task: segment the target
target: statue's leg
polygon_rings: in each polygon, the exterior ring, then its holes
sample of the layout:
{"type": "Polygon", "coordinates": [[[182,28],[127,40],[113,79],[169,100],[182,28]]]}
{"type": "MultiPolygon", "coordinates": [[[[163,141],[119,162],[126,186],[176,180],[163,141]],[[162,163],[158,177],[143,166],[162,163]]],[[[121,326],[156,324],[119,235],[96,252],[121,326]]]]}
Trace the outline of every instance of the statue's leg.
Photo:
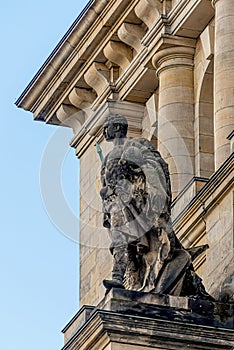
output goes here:
{"type": "Polygon", "coordinates": [[[115,228],[116,229],[111,229],[109,232],[110,237],[112,241],[110,248],[110,250],[113,256],[112,280],[104,280],[103,283],[108,292],[111,288],[124,288],[123,281],[126,269],[128,262],[128,245],[126,235],[122,233],[122,232],[115,228]]]}
{"type": "Polygon", "coordinates": [[[128,263],[125,274],[124,281],[125,288],[129,290],[137,290],[141,288],[140,266],[141,268],[142,266],[142,256],[140,256],[137,252],[137,243],[135,240],[135,242],[128,245],[128,263]]]}
{"type": "Polygon", "coordinates": [[[114,248],[113,251],[113,258],[114,258],[112,274],[112,280],[117,282],[121,284],[123,284],[123,280],[128,262],[128,248],[126,244],[114,248]]]}

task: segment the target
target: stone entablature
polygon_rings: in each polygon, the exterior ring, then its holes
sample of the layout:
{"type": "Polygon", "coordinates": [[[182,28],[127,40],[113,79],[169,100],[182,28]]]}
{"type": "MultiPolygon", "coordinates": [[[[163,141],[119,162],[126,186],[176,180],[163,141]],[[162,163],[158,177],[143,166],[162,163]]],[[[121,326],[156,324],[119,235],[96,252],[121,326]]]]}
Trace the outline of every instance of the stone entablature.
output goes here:
{"type": "MultiPolygon", "coordinates": [[[[181,45],[182,37],[196,38],[215,13],[209,1],[180,1],[172,6],[171,1],[165,0],[133,0],[106,1],[96,0],[89,4],[67,33],[28,87],[18,100],[17,105],[33,112],[35,119],[42,120],[54,124],[66,123],[66,119],[73,116],[76,126],[74,130],[76,134],[91,114],[106,98],[110,98],[144,103],[157,88],[158,82],[152,62],[152,58],[156,52],[165,46],[176,46],[181,45]],[[196,32],[189,32],[190,20],[194,12],[199,12],[199,8],[203,7],[206,3],[206,10],[196,27],[196,32]],[[187,13],[186,20],[181,21],[180,16],[183,11],[183,19],[187,13]]],[[[189,44],[189,39],[185,38],[185,45],[189,44]]],[[[191,47],[195,46],[191,39],[191,47]]]]}

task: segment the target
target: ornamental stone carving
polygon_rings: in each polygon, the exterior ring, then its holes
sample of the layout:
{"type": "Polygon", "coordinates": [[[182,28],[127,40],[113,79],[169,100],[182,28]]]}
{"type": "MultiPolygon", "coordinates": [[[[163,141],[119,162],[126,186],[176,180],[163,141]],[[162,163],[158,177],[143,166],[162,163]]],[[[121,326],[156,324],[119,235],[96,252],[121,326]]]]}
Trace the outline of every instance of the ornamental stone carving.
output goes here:
{"type": "Polygon", "coordinates": [[[74,106],[62,104],[59,108],[56,113],[57,119],[61,122],[63,126],[68,126],[72,128],[74,134],[78,133],[78,132],[82,126],[85,120],[85,116],[83,112],[74,106]]]}
{"type": "Polygon", "coordinates": [[[119,29],[117,34],[121,41],[133,48],[138,52],[142,47],[141,40],[143,37],[145,33],[145,31],[142,25],[126,23],[123,23],[119,29]]]}
{"type": "Polygon", "coordinates": [[[135,12],[138,18],[139,18],[145,23],[148,28],[151,28],[163,12],[163,5],[161,0],[140,0],[140,2],[136,5],[135,10],[135,12]]]}
{"type": "Polygon", "coordinates": [[[121,42],[111,41],[106,45],[106,46],[103,51],[103,52],[105,56],[109,61],[118,65],[123,71],[128,67],[131,62],[133,57],[131,48],[127,45],[121,42]]]}
{"type": "Polygon", "coordinates": [[[79,109],[83,110],[87,117],[88,116],[89,116],[91,112],[92,112],[90,108],[92,104],[95,100],[96,98],[96,94],[91,90],[84,89],[75,87],[68,96],[70,103],[79,109]]]}
{"type": "Polygon", "coordinates": [[[98,96],[102,94],[105,89],[109,86],[110,80],[110,75],[109,70],[106,66],[105,64],[101,63],[94,62],[84,75],[84,78],[87,84],[93,88],[96,92],[98,96]]]}

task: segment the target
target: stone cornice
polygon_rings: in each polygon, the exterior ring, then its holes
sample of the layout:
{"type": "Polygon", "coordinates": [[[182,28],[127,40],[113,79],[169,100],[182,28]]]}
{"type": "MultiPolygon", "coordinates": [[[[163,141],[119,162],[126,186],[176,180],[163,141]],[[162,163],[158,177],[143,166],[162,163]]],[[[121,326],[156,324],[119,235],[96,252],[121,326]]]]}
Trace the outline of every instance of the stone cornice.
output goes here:
{"type": "Polygon", "coordinates": [[[51,81],[58,71],[61,67],[63,61],[64,62],[73,54],[75,46],[79,43],[92,25],[94,21],[98,18],[99,14],[106,5],[106,1],[100,1],[90,0],[84,9],[74,22],[47,59],[40,69],[26,88],[17,100],[16,103],[17,107],[21,107],[27,110],[31,110],[35,101],[41,94],[46,85],[51,81]],[[89,18],[87,21],[87,16],[89,18]],[[95,8],[97,5],[97,9],[95,8]]]}
{"type": "MultiPolygon", "coordinates": [[[[58,82],[60,94],[68,86],[68,82],[83,66],[87,59],[98,46],[93,43],[95,47],[89,47],[97,35],[100,43],[110,28],[115,22],[117,16],[123,15],[124,11],[133,0],[91,0],[64,36],[38,72],[16,102],[17,107],[20,107],[35,113],[40,101],[47,100],[51,94],[50,90],[55,88],[58,82]]],[[[37,119],[44,119],[43,110],[41,116],[35,115],[37,119]]]]}
{"type": "MultiPolygon", "coordinates": [[[[16,102],[17,106],[33,112],[35,120],[42,120],[48,123],[61,124],[61,105],[71,105],[71,111],[78,107],[77,112],[86,104],[86,121],[91,112],[91,108],[95,109],[108,98],[144,103],[157,87],[157,79],[154,75],[151,59],[157,50],[171,46],[194,46],[190,43],[186,44],[180,42],[194,41],[194,38],[185,38],[170,34],[174,21],[177,21],[176,27],[181,23],[179,19],[183,12],[185,18],[190,18],[199,5],[204,1],[196,0],[196,4],[189,5],[195,1],[180,0],[171,11],[167,1],[123,0],[94,0],[89,2],[84,10],[60,42],[31,82],[16,102]],[[74,106],[74,93],[76,89],[84,89],[88,91],[81,95],[91,96],[77,106],[77,102],[74,106]],[[116,63],[110,61],[115,46],[120,48],[116,63]],[[91,86],[92,78],[95,74],[100,84],[91,86]],[[153,13],[149,22],[147,18],[147,12],[149,8],[153,8],[153,13]],[[142,96],[138,96],[141,92],[141,82],[148,90],[142,92],[142,96]],[[136,40],[131,34],[132,27],[136,29],[134,33],[136,40]],[[128,55],[128,59],[124,59],[124,50],[128,55]],[[60,108],[59,116],[57,113],[60,108]],[[131,59],[131,50],[133,54],[131,59]],[[116,73],[119,68],[119,74],[116,73]]],[[[70,116],[62,114],[62,121],[70,116]]],[[[210,15],[205,17],[205,21],[209,19],[210,15]]],[[[178,33],[176,28],[174,34],[178,33]]]]}
{"type": "MultiPolygon", "coordinates": [[[[56,113],[58,106],[66,100],[67,96],[77,84],[80,80],[82,81],[87,73],[95,62],[99,63],[100,60],[106,60],[103,55],[103,50],[106,44],[109,42],[120,26],[124,21],[125,17],[131,12],[135,5],[140,0],[106,0],[107,5],[89,30],[79,43],[78,47],[75,50],[75,56],[72,62],[69,61],[66,67],[66,70],[62,70],[51,85],[52,91],[48,93],[44,91],[45,98],[41,100],[43,104],[35,106],[34,115],[38,120],[41,115],[47,123],[56,123],[56,113]],[[53,94],[53,100],[51,105],[49,102],[48,97],[53,94]],[[119,17],[117,22],[115,17],[119,17]],[[65,83],[60,83],[65,79],[65,83]],[[45,108],[43,105],[45,102],[45,108]]],[[[116,86],[110,81],[105,88],[97,97],[95,103],[95,107],[107,98],[109,98],[116,86]]]]}

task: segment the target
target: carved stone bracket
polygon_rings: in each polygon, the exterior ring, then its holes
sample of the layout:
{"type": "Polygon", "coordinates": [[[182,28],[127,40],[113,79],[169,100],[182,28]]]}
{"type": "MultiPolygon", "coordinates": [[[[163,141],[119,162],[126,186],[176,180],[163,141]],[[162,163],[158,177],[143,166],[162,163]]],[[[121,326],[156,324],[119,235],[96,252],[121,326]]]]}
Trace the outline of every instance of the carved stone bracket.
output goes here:
{"type": "Polygon", "coordinates": [[[88,70],[84,75],[84,78],[87,84],[93,88],[96,92],[98,96],[107,88],[110,82],[110,76],[109,70],[106,66],[105,64],[101,63],[94,62],[88,70]]]}
{"type": "Polygon", "coordinates": [[[75,135],[76,134],[77,134],[81,128],[85,120],[85,116],[82,110],[80,110],[73,106],[69,105],[62,104],[59,108],[56,113],[57,119],[61,122],[63,126],[68,126],[72,128],[75,135]]]}
{"type": "Polygon", "coordinates": [[[133,48],[138,52],[142,47],[141,40],[143,37],[145,33],[145,32],[144,28],[140,25],[137,24],[123,23],[119,29],[118,32],[118,36],[122,42],[123,42],[133,48]]]}
{"type": "Polygon", "coordinates": [[[103,51],[104,54],[107,59],[112,62],[116,64],[123,70],[124,70],[128,67],[131,62],[133,57],[131,48],[125,44],[120,42],[110,41],[106,46],[103,51]]]}
{"type": "Polygon", "coordinates": [[[138,18],[139,18],[145,23],[148,28],[151,28],[163,12],[163,5],[162,0],[140,0],[140,2],[136,5],[135,10],[135,12],[138,18]]]}
{"type": "Polygon", "coordinates": [[[91,90],[84,89],[75,87],[71,92],[68,97],[71,104],[80,109],[83,110],[86,116],[89,116],[91,112],[91,108],[90,108],[92,104],[96,98],[96,94],[91,90]]]}

